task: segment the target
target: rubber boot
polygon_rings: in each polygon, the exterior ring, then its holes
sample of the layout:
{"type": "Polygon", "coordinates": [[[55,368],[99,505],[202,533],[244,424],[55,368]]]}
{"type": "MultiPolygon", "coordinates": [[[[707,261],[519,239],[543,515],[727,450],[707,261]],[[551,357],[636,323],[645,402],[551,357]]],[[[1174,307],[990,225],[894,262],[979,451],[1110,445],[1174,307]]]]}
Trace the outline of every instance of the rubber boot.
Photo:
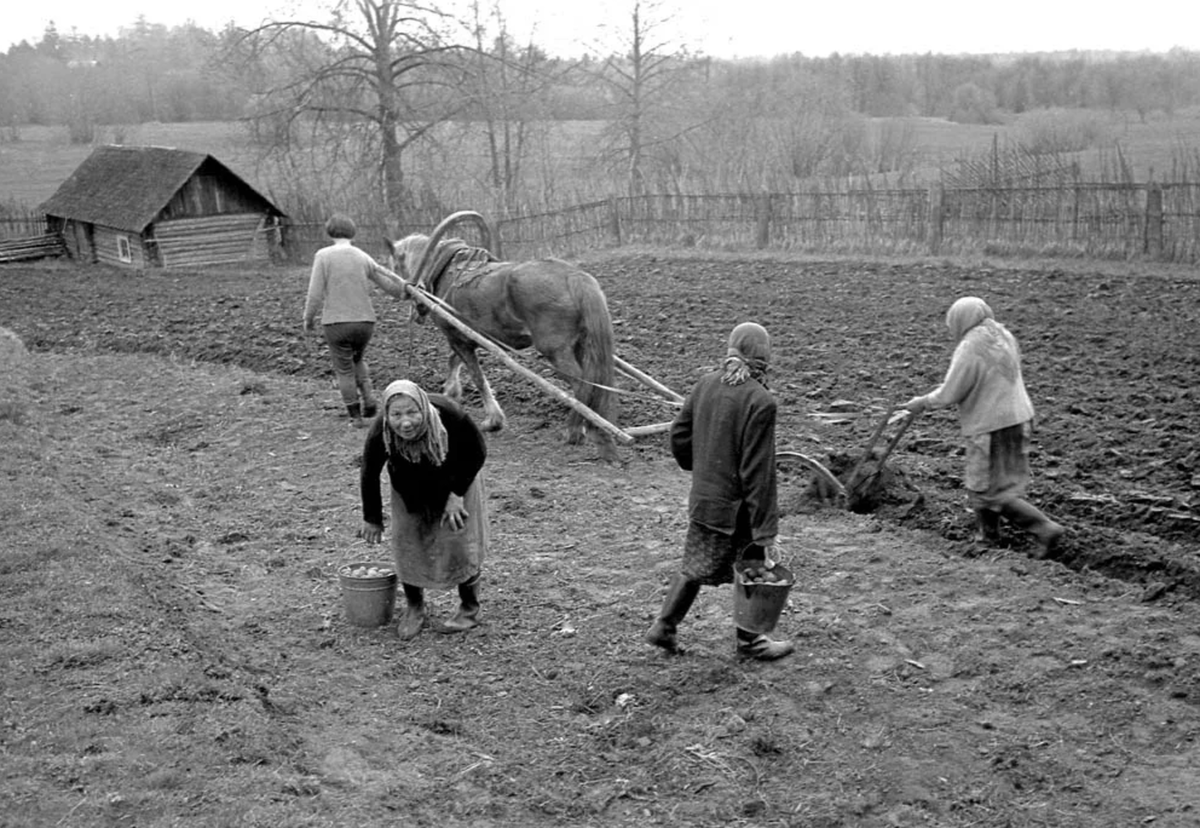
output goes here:
{"type": "Polygon", "coordinates": [[[424,601],[424,589],[408,584],[402,584],[406,606],[397,627],[397,636],[403,640],[410,640],[420,633],[426,617],[426,609],[424,601]]]}
{"type": "Polygon", "coordinates": [[[438,631],[446,633],[460,632],[475,628],[479,625],[477,618],[480,607],[478,597],[479,576],[477,575],[468,581],[457,586],[460,599],[460,607],[453,618],[441,624],[438,631]]]}
{"type": "Polygon", "coordinates": [[[1000,531],[1000,513],[991,509],[979,508],[974,510],[976,519],[976,529],[973,541],[975,554],[979,554],[999,546],[1003,540],[1000,531]]]}
{"type": "Polygon", "coordinates": [[[1030,555],[1035,558],[1042,559],[1054,552],[1055,548],[1065,531],[1064,527],[1049,518],[1032,504],[1018,498],[1004,504],[1001,514],[1015,525],[1033,534],[1037,541],[1037,547],[1030,555]]]}
{"type": "Polygon", "coordinates": [[[795,647],[791,641],[783,640],[775,640],[766,634],[753,632],[737,628],[737,652],[740,657],[764,661],[773,661],[784,657],[794,652],[795,647]]]}
{"type": "Polygon", "coordinates": [[[671,653],[679,653],[680,649],[677,644],[676,635],[678,625],[686,615],[698,594],[701,586],[699,582],[686,579],[683,575],[677,573],[673,577],[666,594],[660,615],[645,636],[646,643],[659,647],[671,653]]]}
{"type": "Polygon", "coordinates": [[[352,424],[357,428],[361,428],[365,426],[365,423],[362,417],[362,411],[360,403],[353,403],[346,406],[352,424]]]}

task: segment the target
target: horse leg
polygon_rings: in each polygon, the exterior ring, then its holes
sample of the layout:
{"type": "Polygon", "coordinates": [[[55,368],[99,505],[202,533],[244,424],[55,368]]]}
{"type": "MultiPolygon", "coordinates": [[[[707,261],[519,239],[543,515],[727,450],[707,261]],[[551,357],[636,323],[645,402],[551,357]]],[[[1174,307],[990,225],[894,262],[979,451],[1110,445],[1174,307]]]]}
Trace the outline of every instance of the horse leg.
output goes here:
{"type": "MultiPolygon", "coordinates": [[[[548,360],[563,379],[567,380],[573,395],[577,401],[583,401],[582,388],[577,378],[581,376],[581,367],[574,358],[570,347],[566,343],[552,348],[545,342],[535,343],[538,349],[548,360]]],[[[585,419],[580,413],[571,407],[567,416],[566,439],[569,445],[576,445],[582,442],[586,433],[585,419]]]]}
{"type": "Polygon", "coordinates": [[[484,410],[484,418],[480,425],[482,431],[498,431],[503,429],[506,423],[506,416],[497,401],[479,363],[477,355],[473,346],[453,345],[453,349],[458,357],[461,364],[465,365],[480,395],[484,410]]]}
{"type": "Polygon", "coordinates": [[[463,390],[461,378],[462,360],[456,351],[452,349],[448,365],[448,375],[443,385],[442,394],[458,402],[462,401],[463,390]]]}
{"type": "MultiPolygon", "coordinates": [[[[618,463],[620,458],[613,437],[572,408],[568,415],[566,436],[568,444],[575,445],[580,444],[587,436],[598,447],[602,461],[609,463],[618,463]]],[[[569,346],[564,346],[546,355],[553,365],[564,377],[579,378],[583,376],[583,368],[574,355],[573,349],[569,346]]],[[[570,383],[573,394],[576,400],[585,405],[592,396],[589,384],[573,378],[570,383]]],[[[600,412],[596,412],[598,416],[603,416],[600,412]]]]}
{"type": "MultiPolygon", "coordinates": [[[[598,447],[602,461],[615,464],[620,462],[620,456],[612,435],[572,408],[568,420],[568,442],[572,444],[579,443],[586,436],[598,447]]],[[[594,390],[587,381],[572,382],[572,390],[575,397],[582,404],[589,405],[589,401],[596,397],[594,390]]],[[[569,360],[564,360],[564,366],[569,362],[570,368],[564,367],[560,370],[569,370],[573,372],[571,376],[583,376],[582,366],[573,357],[569,360]]],[[[598,416],[603,417],[605,412],[593,410],[598,416]]]]}

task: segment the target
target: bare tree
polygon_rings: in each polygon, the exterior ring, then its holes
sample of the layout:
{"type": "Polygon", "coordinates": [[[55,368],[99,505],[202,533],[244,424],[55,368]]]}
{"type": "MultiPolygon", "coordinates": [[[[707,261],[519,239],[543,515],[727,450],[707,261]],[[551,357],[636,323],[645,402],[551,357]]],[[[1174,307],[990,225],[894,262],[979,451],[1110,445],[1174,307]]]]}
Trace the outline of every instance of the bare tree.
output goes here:
{"type": "MultiPolygon", "coordinates": [[[[617,33],[622,47],[621,52],[604,62],[597,76],[609,91],[613,112],[610,120],[611,150],[625,169],[629,194],[634,195],[646,192],[648,157],[653,150],[665,150],[695,125],[679,122],[682,101],[676,97],[686,86],[685,81],[696,72],[701,63],[691,61],[686,48],[674,42],[670,35],[671,16],[664,2],[657,0],[631,0],[625,27],[617,33]]],[[[674,153],[667,151],[667,164],[674,153]]]]}
{"type": "Polygon", "coordinates": [[[464,70],[459,47],[448,41],[447,30],[455,22],[433,6],[405,0],[336,0],[326,22],[293,20],[271,21],[246,32],[236,43],[242,59],[256,61],[271,73],[264,87],[258,91],[256,109],[249,116],[276,122],[270,133],[286,143],[277,150],[292,154],[297,125],[312,138],[308,149],[320,155],[314,166],[326,169],[341,163],[348,169],[375,168],[383,208],[394,216],[411,203],[402,162],[405,150],[455,113],[463,101],[457,92],[464,70]]]}
{"type": "Polygon", "coordinates": [[[548,117],[545,104],[550,91],[563,74],[545,52],[532,43],[521,47],[511,37],[498,3],[493,3],[486,21],[479,2],[473,2],[475,44],[473,82],[475,98],[472,109],[482,122],[489,165],[489,183],[505,210],[511,210],[516,204],[523,180],[523,169],[535,131],[548,117]]]}

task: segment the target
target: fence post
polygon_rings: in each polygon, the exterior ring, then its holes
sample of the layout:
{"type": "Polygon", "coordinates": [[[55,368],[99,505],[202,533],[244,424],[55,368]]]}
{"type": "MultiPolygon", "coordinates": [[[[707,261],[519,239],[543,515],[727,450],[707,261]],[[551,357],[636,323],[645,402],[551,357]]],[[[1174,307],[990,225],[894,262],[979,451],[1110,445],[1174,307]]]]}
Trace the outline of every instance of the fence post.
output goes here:
{"type": "Polygon", "coordinates": [[[938,183],[930,185],[928,193],[928,207],[929,211],[928,222],[928,239],[929,253],[936,256],[939,252],[943,234],[943,223],[944,211],[943,207],[944,195],[943,186],[938,183]]]}
{"type": "Polygon", "coordinates": [[[1156,260],[1161,258],[1163,250],[1163,234],[1164,226],[1162,192],[1161,186],[1152,182],[1147,188],[1144,221],[1144,252],[1156,260]]]}
{"type": "Polygon", "coordinates": [[[616,197],[608,199],[609,219],[609,229],[616,246],[621,246],[622,242],[620,217],[616,197]]]}
{"type": "Polygon", "coordinates": [[[764,249],[769,246],[770,240],[771,196],[769,194],[762,196],[759,200],[757,221],[756,242],[757,249],[764,249]]]}

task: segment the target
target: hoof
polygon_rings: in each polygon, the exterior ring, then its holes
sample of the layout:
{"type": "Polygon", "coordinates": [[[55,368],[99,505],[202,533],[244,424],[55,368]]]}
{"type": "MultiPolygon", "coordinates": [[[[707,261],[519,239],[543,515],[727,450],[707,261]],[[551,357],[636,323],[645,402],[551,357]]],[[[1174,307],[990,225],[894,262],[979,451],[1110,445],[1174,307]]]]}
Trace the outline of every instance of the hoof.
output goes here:
{"type": "Polygon", "coordinates": [[[481,430],[487,432],[497,432],[503,430],[506,424],[506,418],[502,416],[488,416],[483,419],[480,425],[481,430]]]}

